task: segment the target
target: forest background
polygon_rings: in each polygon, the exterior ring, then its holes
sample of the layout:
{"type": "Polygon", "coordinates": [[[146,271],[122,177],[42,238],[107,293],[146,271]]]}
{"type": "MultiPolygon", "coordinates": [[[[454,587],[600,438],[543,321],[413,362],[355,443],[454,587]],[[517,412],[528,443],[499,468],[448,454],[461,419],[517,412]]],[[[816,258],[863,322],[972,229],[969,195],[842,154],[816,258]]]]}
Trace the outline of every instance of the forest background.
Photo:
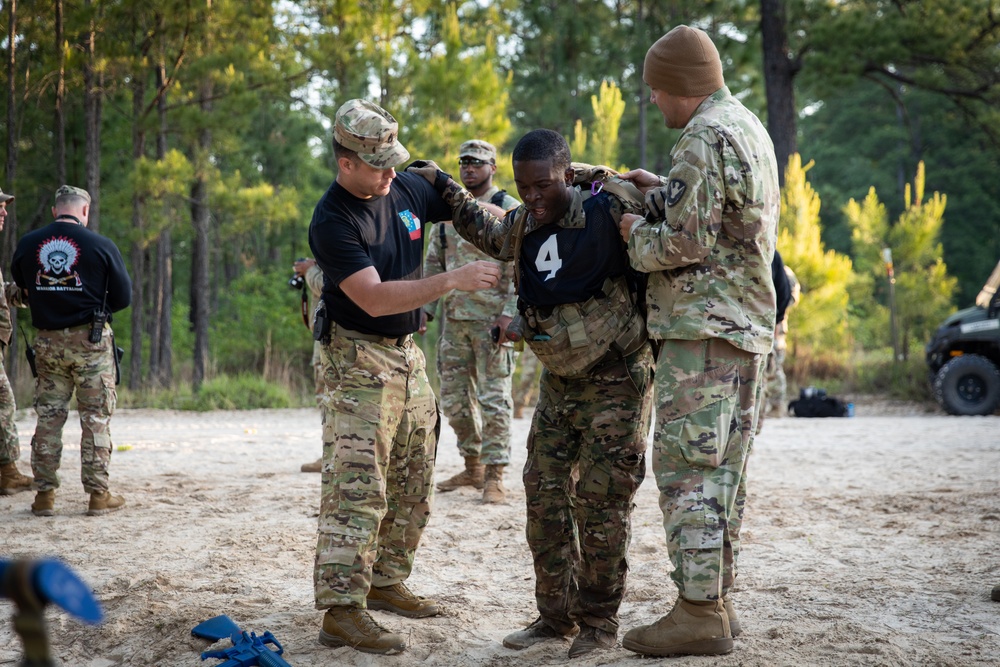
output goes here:
{"type": "MultiPolygon", "coordinates": [[[[400,138],[414,157],[429,158],[454,171],[461,141],[484,138],[501,148],[495,182],[515,194],[509,155],[520,135],[542,126],[566,135],[576,160],[667,173],[676,131],[666,130],[640,76],[648,45],[679,22],[704,28],[719,47],[729,88],[765,121],[784,170],[779,250],[802,284],[802,302],[791,311],[787,369],[794,386],[809,383],[914,398],[929,397],[922,347],[944,315],[971,303],[1000,256],[1000,122],[1000,0],[521,0],[278,0],[10,0],[0,3],[4,64],[3,191],[13,194],[0,254],[6,272],[18,237],[49,222],[53,192],[63,182],[85,187],[93,196],[90,226],[120,245],[134,282],[133,305],[114,319],[116,342],[126,350],[119,404],[170,407],[282,407],[311,401],[311,336],[301,321],[299,293],[287,287],[294,258],[309,255],[307,231],[313,207],[334,176],[330,140],[331,120],[344,100],[362,96],[387,108],[401,122],[400,138]],[[895,319],[890,317],[889,266],[894,270],[895,319]]],[[[6,361],[20,406],[30,404],[31,382],[22,352],[34,334],[25,310],[6,361]]],[[[434,324],[422,342],[433,370],[434,324]]]]}

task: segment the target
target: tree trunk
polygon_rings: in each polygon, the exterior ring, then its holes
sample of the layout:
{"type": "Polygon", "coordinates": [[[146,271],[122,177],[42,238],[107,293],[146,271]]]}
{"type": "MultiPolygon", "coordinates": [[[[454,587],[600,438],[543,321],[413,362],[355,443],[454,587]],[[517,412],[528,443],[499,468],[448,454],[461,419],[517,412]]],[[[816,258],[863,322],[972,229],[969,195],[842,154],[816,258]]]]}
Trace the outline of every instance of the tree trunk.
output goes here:
{"type": "MultiPolygon", "coordinates": [[[[83,69],[84,81],[84,101],[86,156],[86,190],[91,194],[91,200],[88,227],[94,231],[100,231],[100,163],[101,127],[104,71],[98,71],[96,51],[96,24],[92,18],[84,44],[86,56],[83,69]]],[[[92,8],[93,0],[86,0],[85,5],[92,8]]]]}
{"type": "MultiPolygon", "coordinates": [[[[170,229],[164,229],[160,234],[152,250],[152,279],[150,316],[148,325],[150,337],[149,374],[151,381],[161,388],[169,388],[173,382],[172,367],[172,243],[170,229]]],[[[166,55],[166,40],[162,15],[156,17],[157,31],[160,35],[155,73],[158,96],[157,102],[158,124],[156,144],[156,157],[158,161],[164,160],[167,152],[167,128],[166,55]]]]}
{"type": "Polygon", "coordinates": [[[783,187],[788,158],[797,152],[797,124],[793,83],[793,79],[799,68],[798,63],[789,57],[784,0],[761,0],[761,25],[763,49],[763,63],[767,110],[767,129],[774,145],[779,173],[779,184],[783,187]]]}
{"type": "MultiPolygon", "coordinates": [[[[145,308],[145,286],[146,280],[145,259],[145,221],[143,215],[143,199],[134,191],[132,198],[132,221],[134,236],[131,249],[131,265],[132,287],[131,319],[132,331],[128,383],[130,389],[136,390],[142,387],[142,350],[145,308]]],[[[136,75],[132,83],[133,113],[132,143],[134,163],[143,157],[145,150],[145,133],[142,127],[142,120],[145,92],[144,77],[136,75]]]]}
{"type": "Polygon", "coordinates": [[[62,0],[55,0],[55,27],[54,25],[57,68],[57,78],[55,87],[54,118],[53,132],[54,136],[54,158],[56,175],[56,180],[59,185],[66,184],[65,118],[64,113],[65,79],[65,52],[63,46],[63,5],[62,0]]]}
{"type": "MultiPolygon", "coordinates": [[[[199,132],[196,160],[197,170],[191,194],[192,221],[195,234],[192,256],[191,301],[191,321],[195,332],[192,382],[195,392],[199,390],[205,378],[208,359],[209,302],[210,296],[209,265],[209,234],[210,214],[208,204],[208,185],[207,178],[208,158],[211,147],[211,131],[204,127],[199,132]]],[[[200,110],[206,115],[211,112],[212,83],[206,79],[201,85],[200,96],[200,110]]]]}
{"type": "MultiPolygon", "coordinates": [[[[16,83],[17,5],[16,0],[9,0],[7,4],[8,14],[8,24],[7,39],[8,47],[7,72],[7,108],[6,121],[7,125],[6,160],[5,168],[6,182],[2,185],[10,192],[16,192],[15,187],[17,167],[16,114],[15,102],[16,96],[16,83]]],[[[3,231],[2,266],[9,268],[17,239],[17,218],[16,207],[17,199],[8,204],[8,213],[3,231]]],[[[10,308],[10,315],[13,328],[11,342],[6,355],[8,378],[16,378],[19,361],[18,347],[17,308],[10,308]]]]}

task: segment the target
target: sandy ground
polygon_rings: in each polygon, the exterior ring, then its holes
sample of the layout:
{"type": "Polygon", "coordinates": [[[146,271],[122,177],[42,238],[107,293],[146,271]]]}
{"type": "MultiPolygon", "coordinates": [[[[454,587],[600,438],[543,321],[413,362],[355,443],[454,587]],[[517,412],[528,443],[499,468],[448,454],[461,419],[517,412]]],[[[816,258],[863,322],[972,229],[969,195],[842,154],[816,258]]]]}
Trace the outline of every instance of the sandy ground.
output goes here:
{"type": "MultiPolygon", "coordinates": [[[[501,647],[502,636],[534,620],[533,579],[524,533],[524,493],[519,477],[529,420],[515,420],[513,473],[507,476],[510,504],[484,507],[473,490],[439,493],[409,584],[421,594],[439,599],[445,610],[439,617],[416,621],[374,611],[378,621],[407,637],[409,648],[399,656],[372,656],[317,644],[321,614],[313,609],[312,570],[320,476],[300,473],[299,465],[319,455],[319,417],[314,409],[192,414],[128,409],[115,414],[112,487],[127,497],[127,508],[105,517],[85,517],[86,499],[79,482],[79,428],[71,412],[55,517],[38,519],[30,514],[31,493],[1,498],[0,555],[9,558],[61,556],[92,586],[107,615],[102,626],[84,626],[53,606],[47,611],[54,650],[62,665],[80,667],[199,665],[209,642],[190,636],[191,627],[208,618],[226,613],[248,631],[271,631],[284,646],[287,662],[297,667],[325,665],[652,665],[1000,665],[1000,603],[989,601],[990,588],[1000,582],[1000,417],[950,417],[923,407],[855,399],[857,417],[840,419],[773,419],[768,421],[751,458],[750,490],[740,574],[734,596],[745,631],[729,656],[643,659],[620,647],[570,662],[566,642],[547,642],[518,653],[501,647]]],[[[670,609],[677,593],[670,581],[656,490],[650,473],[638,494],[630,556],[629,590],[620,612],[623,630],[655,620],[670,609]]],[[[0,599],[0,665],[17,665],[21,646],[10,622],[12,603],[0,599]]],[[[453,433],[445,427],[438,457],[438,478],[452,475],[461,465],[453,433]]],[[[34,415],[27,410],[20,419],[22,469],[26,471],[34,415]]]]}

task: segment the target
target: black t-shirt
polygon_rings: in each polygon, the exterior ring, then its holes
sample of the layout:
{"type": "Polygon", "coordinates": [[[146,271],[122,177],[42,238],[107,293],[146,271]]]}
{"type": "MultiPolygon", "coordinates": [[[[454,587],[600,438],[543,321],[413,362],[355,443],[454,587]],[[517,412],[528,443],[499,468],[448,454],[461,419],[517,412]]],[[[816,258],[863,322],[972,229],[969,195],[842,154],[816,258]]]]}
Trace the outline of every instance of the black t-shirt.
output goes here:
{"type": "Polygon", "coordinates": [[[130,306],[132,284],[120,251],[112,241],[76,223],[57,220],[45,227],[28,233],[18,243],[12,261],[12,276],[18,286],[27,290],[33,326],[44,331],[77,326],[89,323],[95,310],[105,309],[110,314],[130,306]],[[108,294],[105,301],[105,285],[108,294]]]}
{"type": "Polygon", "coordinates": [[[418,330],[420,322],[420,309],[373,318],[350,300],[340,288],[340,283],[349,276],[368,267],[376,268],[382,282],[420,279],[422,274],[425,223],[451,219],[451,210],[425,178],[416,174],[401,172],[396,175],[388,195],[365,200],[357,198],[335,181],[315,207],[309,230],[310,249],[324,273],[323,300],[330,318],[344,328],[389,337],[406,335],[418,330]]]}
{"type": "Polygon", "coordinates": [[[779,252],[775,250],[771,268],[772,272],[772,277],[776,294],[776,322],[781,323],[784,319],[785,313],[792,300],[791,288],[786,272],[785,274],[783,260],[779,252]]]}
{"type": "Polygon", "coordinates": [[[618,226],[612,215],[610,195],[602,193],[583,202],[586,224],[581,228],[566,228],[556,224],[543,225],[524,236],[521,247],[520,278],[520,297],[524,304],[546,307],[570,303],[583,303],[600,291],[606,278],[627,275],[629,271],[628,259],[618,226]]]}

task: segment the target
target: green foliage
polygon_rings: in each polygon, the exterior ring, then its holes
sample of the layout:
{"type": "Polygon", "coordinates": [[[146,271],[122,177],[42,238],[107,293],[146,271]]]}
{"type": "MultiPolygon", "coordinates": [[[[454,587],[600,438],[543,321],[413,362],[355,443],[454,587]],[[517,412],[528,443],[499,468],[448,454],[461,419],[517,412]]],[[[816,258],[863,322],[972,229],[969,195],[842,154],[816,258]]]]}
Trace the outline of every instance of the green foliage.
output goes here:
{"type": "Polygon", "coordinates": [[[851,349],[852,341],[848,324],[848,292],[853,276],[851,259],[832,250],[826,250],[821,240],[819,214],[821,201],[805,177],[812,164],[803,166],[800,155],[795,154],[789,160],[782,200],[777,247],[786,265],[794,271],[800,283],[802,293],[798,305],[789,311],[789,357],[816,355],[823,355],[838,360],[844,360],[851,349]]]}
{"type": "Polygon", "coordinates": [[[905,208],[895,224],[889,225],[885,206],[880,203],[873,187],[862,205],[852,199],[844,209],[851,228],[857,267],[860,275],[858,294],[872,298],[852,311],[852,315],[868,325],[869,344],[884,345],[890,341],[886,328],[881,338],[871,327],[872,323],[886,321],[889,304],[887,294],[888,267],[895,275],[895,304],[902,354],[905,359],[913,341],[922,346],[951,309],[951,299],[957,280],[948,276],[939,239],[947,198],[936,191],[928,200],[924,200],[925,177],[924,164],[919,163],[914,183],[905,187],[905,208]],[[887,266],[882,255],[883,249],[891,250],[892,264],[887,266]]]}
{"type": "Polygon", "coordinates": [[[173,390],[136,394],[132,392],[121,392],[120,402],[123,406],[140,405],[160,409],[171,409],[196,411],[227,410],[278,409],[302,405],[301,401],[294,400],[287,387],[266,380],[259,375],[246,373],[235,376],[219,376],[204,382],[198,392],[193,394],[188,386],[173,390]]]}

